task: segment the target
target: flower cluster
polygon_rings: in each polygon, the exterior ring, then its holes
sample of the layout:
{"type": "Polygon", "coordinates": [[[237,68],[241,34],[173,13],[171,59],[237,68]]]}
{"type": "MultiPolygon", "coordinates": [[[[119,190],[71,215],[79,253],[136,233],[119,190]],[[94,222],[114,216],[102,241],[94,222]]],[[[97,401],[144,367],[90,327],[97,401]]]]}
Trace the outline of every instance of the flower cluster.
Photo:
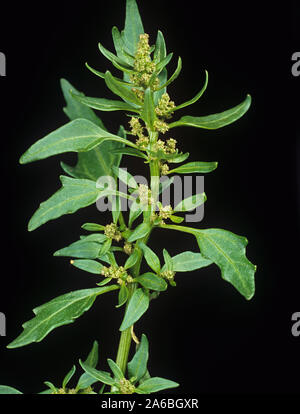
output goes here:
{"type": "Polygon", "coordinates": [[[174,280],[175,272],[171,270],[167,270],[163,272],[162,271],[161,276],[164,278],[170,281],[173,281],[174,280]]]}
{"type": "Polygon", "coordinates": [[[173,210],[170,204],[165,206],[160,206],[159,209],[159,217],[163,218],[161,219],[166,219],[171,218],[169,217],[173,214],[173,210]]]}
{"type": "Polygon", "coordinates": [[[161,97],[155,109],[156,114],[161,117],[170,118],[174,108],[175,108],[175,104],[174,102],[170,100],[170,95],[169,97],[168,93],[164,93],[161,97]]]}
{"type": "Polygon", "coordinates": [[[138,196],[141,204],[144,205],[150,205],[153,203],[153,199],[151,193],[151,191],[147,185],[143,184],[139,184],[138,191],[138,196]]]}
{"type": "Polygon", "coordinates": [[[119,387],[122,394],[133,394],[135,392],[135,388],[133,384],[128,380],[124,378],[121,378],[119,382],[119,387]]]}
{"type": "Polygon", "coordinates": [[[105,226],[104,233],[108,238],[118,241],[120,241],[122,238],[121,232],[119,231],[117,226],[115,223],[111,223],[111,224],[105,226]]]}
{"type": "MultiPolygon", "coordinates": [[[[152,62],[150,55],[151,51],[149,43],[149,35],[144,33],[140,35],[140,38],[138,43],[137,50],[135,56],[134,65],[135,73],[130,75],[130,81],[139,87],[147,88],[150,80],[155,70],[156,66],[154,62],[152,62]]],[[[144,95],[139,92],[143,92],[136,88],[133,88],[133,92],[135,92],[140,99],[144,95]]],[[[157,89],[159,85],[159,81],[157,77],[153,84],[153,89],[157,89]]]]}
{"type": "Polygon", "coordinates": [[[131,243],[126,241],[124,244],[123,248],[124,252],[128,255],[131,255],[133,251],[133,248],[131,243]]]}
{"type": "Polygon", "coordinates": [[[105,277],[110,278],[117,279],[117,283],[121,285],[125,282],[127,283],[131,283],[133,282],[133,278],[127,273],[123,266],[117,266],[113,265],[109,267],[104,266],[102,267],[101,274],[105,277]]]}
{"type": "Polygon", "coordinates": [[[134,135],[138,136],[138,138],[136,141],[136,145],[137,145],[141,148],[139,149],[145,150],[147,147],[149,143],[149,138],[147,137],[143,134],[144,128],[137,117],[132,117],[130,121],[129,122],[131,129],[131,133],[134,135]]]}

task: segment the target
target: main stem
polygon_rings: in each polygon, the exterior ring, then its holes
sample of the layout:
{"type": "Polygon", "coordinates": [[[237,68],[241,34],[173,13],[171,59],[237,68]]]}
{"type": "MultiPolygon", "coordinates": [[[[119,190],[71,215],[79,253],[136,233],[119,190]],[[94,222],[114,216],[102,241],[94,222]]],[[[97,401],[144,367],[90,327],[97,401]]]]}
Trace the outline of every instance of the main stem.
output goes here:
{"type": "MultiPolygon", "coordinates": [[[[127,365],[128,357],[131,345],[132,337],[131,330],[131,326],[121,333],[116,359],[116,363],[120,368],[125,375],[127,365]]],[[[149,163],[150,164],[151,186],[151,191],[155,201],[157,200],[159,191],[159,164],[157,160],[154,160],[149,163]]],[[[134,278],[139,276],[141,263],[142,259],[142,252],[139,248],[139,257],[136,263],[132,269],[132,275],[134,278]]],[[[133,294],[137,287],[135,282],[128,285],[129,295],[128,300],[127,300],[125,312],[126,312],[128,305],[133,294]]],[[[151,230],[147,235],[139,240],[146,244],[150,236],[151,230]]],[[[157,133],[153,134],[149,134],[154,142],[157,138],[157,133]]],[[[149,215],[144,215],[144,220],[150,220],[149,215]]],[[[157,204],[154,202],[154,206],[157,204]]]]}

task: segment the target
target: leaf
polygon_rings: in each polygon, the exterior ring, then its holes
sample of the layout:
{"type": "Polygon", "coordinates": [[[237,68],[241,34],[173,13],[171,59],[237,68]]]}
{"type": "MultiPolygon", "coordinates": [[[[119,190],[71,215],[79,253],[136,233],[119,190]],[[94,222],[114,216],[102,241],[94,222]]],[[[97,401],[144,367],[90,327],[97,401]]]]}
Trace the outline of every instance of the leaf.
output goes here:
{"type": "Polygon", "coordinates": [[[208,173],[216,169],[219,163],[215,162],[191,162],[186,164],[185,164],[178,167],[169,171],[168,174],[179,173],[179,174],[198,173],[208,173]]]}
{"type": "Polygon", "coordinates": [[[65,388],[73,376],[76,370],[76,366],[74,364],[73,367],[71,369],[64,378],[63,380],[62,387],[62,388],[66,389],[65,388]]]}
{"type": "Polygon", "coordinates": [[[245,248],[248,242],[246,238],[234,234],[228,231],[221,229],[208,229],[195,232],[195,233],[201,252],[204,256],[211,260],[219,266],[221,270],[222,278],[230,283],[249,301],[253,296],[255,291],[254,278],[254,274],[256,270],[256,266],[249,261],[245,255],[245,248]]]}
{"type": "Polygon", "coordinates": [[[108,385],[113,385],[115,384],[115,380],[112,378],[111,378],[110,374],[104,371],[100,371],[96,369],[91,367],[80,360],[80,364],[86,373],[95,378],[96,380],[108,385]]]}
{"type": "Polygon", "coordinates": [[[172,157],[170,157],[168,156],[172,154],[168,154],[168,155],[167,159],[168,163],[180,163],[184,161],[188,158],[190,154],[188,153],[178,153],[180,154],[176,154],[172,157]]]}
{"type": "Polygon", "coordinates": [[[114,376],[117,380],[120,380],[124,378],[124,375],[122,371],[118,365],[112,360],[111,359],[107,359],[107,361],[112,372],[113,372],[114,376]]]}
{"type": "Polygon", "coordinates": [[[130,54],[134,56],[136,51],[139,40],[139,35],[144,33],[143,23],[142,22],[136,1],[134,0],[126,0],[126,13],[124,33],[124,41],[128,50],[129,50],[130,54]]]}
{"type": "MultiPolygon", "coordinates": [[[[164,85],[167,81],[167,77],[168,75],[167,70],[166,68],[162,68],[164,69],[159,73],[158,77],[159,81],[159,85],[164,85]]],[[[155,105],[157,105],[163,94],[166,93],[166,87],[163,87],[158,90],[159,91],[154,92],[154,101],[155,105]]]]}
{"type": "Polygon", "coordinates": [[[179,217],[174,215],[172,215],[171,214],[170,219],[173,223],[181,223],[185,220],[184,219],[183,217],[179,217]]]}
{"type": "Polygon", "coordinates": [[[163,60],[166,56],[166,46],[163,34],[162,33],[160,30],[158,30],[156,42],[155,47],[154,56],[154,60],[155,62],[159,62],[163,60]]]}
{"type": "Polygon", "coordinates": [[[139,385],[138,390],[141,391],[146,394],[153,393],[163,390],[171,388],[174,388],[179,386],[179,384],[173,381],[158,377],[153,377],[151,378],[146,380],[141,384],[139,385]]]}
{"type": "Polygon", "coordinates": [[[205,82],[203,87],[197,95],[192,99],[175,107],[176,108],[172,109],[172,112],[183,108],[187,106],[191,105],[196,102],[196,101],[200,99],[200,98],[203,94],[205,91],[207,87],[208,81],[208,73],[205,69],[205,76],[206,74],[205,82]]]}
{"type": "Polygon", "coordinates": [[[130,64],[132,64],[132,60],[123,52],[124,44],[121,34],[116,26],[115,25],[112,29],[112,36],[115,49],[118,57],[130,64]]]}
{"type": "Polygon", "coordinates": [[[96,183],[89,180],[75,179],[64,176],[59,177],[63,186],[59,190],[46,201],[41,203],[38,209],[32,217],[28,225],[28,230],[31,231],[51,220],[58,218],[65,214],[72,214],[81,208],[86,207],[96,202],[101,192],[100,188],[96,188],[96,183]]]}
{"type": "Polygon", "coordinates": [[[95,223],[86,223],[82,225],[81,228],[88,231],[103,231],[105,228],[105,226],[95,223]]]}
{"type": "Polygon", "coordinates": [[[0,385],[0,394],[23,394],[23,393],[16,389],[12,387],[4,385],[0,385]]]}
{"type": "Polygon", "coordinates": [[[108,70],[105,74],[105,81],[108,88],[115,94],[119,96],[126,102],[130,102],[138,106],[141,106],[141,102],[130,88],[130,89],[125,85],[120,82],[114,77],[112,75],[108,70]]]}
{"type": "Polygon", "coordinates": [[[90,273],[97,274],[101,274],[101,270],[103,266],[98,262],[94,260],[90,260],[86,259],[87,260],[72,260],[71,263],[74,266],[80,269],[90,273]]]}
{"type": "MultiPolygon", "coordinates": [[[[98,362],[98,342],[94,340],[93,346],[90,352],[89,353],[87,359],[83,362],[87,365],[93,368],[95,368],[98,362]]],[[[77,390],[85,389],[93,384],[97,381],[94,377],[90,376],[88,373],[84,372],[80,377],[77,384],[76,389],[77,390]]]]}
{"type": "Polygon", "coordinates": [[[119,168],[114,166],[112,167],[113,171],[119,179],[129,187],[134,188],[134,189],[138,188],[138,185],[136,181],[132,175],[126,170],[128,169],[119,168]]]}
{"type": "Polygon", "coordinates": [[[60,82],[62,91],[67,105],[63,109],[65,113],[69,118],[70,120],[74,120],[78,118],[83,118],[89,120],[103,129],[105,129],[104,125],[100,118],[96,115],[92,109],[82,104],[71,96],[70,91],[71,90],[80,96],[84,97],[83,93],[78,91],[72,84],[65,79],[61,79],[60,82]]]}
{"type": "Polygon", "coordinates": [[[99,254],[99,258],[100,258],[108,253],[108,251],[109,251],[112,244],[112,239],[109,239],[109,237],[101,247],[99,254]]]}
{"type": "Polygon", "coordinates": [[[174,212],[183,212],[192,210],[203,204],[206,200],[206,196],[205,193],[198,193],[200,194],[193,195],[185,199],[178,203],[174,209],[174,212]]]}
{"type": "Polygon", "coordinates": [[[179,56],[178,60],[177,67],[175,71],[172,75],[165,83],[160,86],[158,90],[165,88],[176,79],[179,75],[181,71],[182,67],[182,60],[179,56]]]}
{"type": "Polygon", "coordinates": [[[116,111],[120,110],[125,111],[135,112],[139,113],[140,111],[141,110],[137,107],[121,101],[107,99],[103,98],[87,97],[83,97],[73,93],[71,93],[74,99],[91,108],[102,111],[116,111]]]}
{"type": "Polygon", "coordinates": [[[134,221],[143,213],[143,209],[141,208],[140,207],[140,203],[139,203],[136,201],[134,201],[130,206],[129,218],[129,222],[128,223],[129,227],[131,227],[134,221]]]}
{"type": "Polygon", "coordinates": [[[148,294],[143,291],[140,287],[139,289],[135,290],[132,296],[129,301],[122,323],[120,327],[120,331],[124,331],[135,323],[147,310],[149,306],[149,298],[148,294]]]}
{"type": "Polygon", "coordinates": [[[39,342],[54,329],[60,326],[72,323],[92,306],[97,296],[119,288],[117,285],[109,285],[111,286],[88,289],[79,290],[68,293],[58,297],[45,304],[44,304],[32,310],[36,316],[23,324],[24,331],[13,341],[6,347],[10,348],[15,348],[27,345],[33,342],[39,342]]]}
{"type": "Polygon", "coordinates": [[[95,368],[98,362],[99,352],[99,346],[97,341],[95,340],[93,343],[93,345],[91,350],[88,355],[87,359],[85,360],[85,364],[93,368],[95,368]]]}
{"type": "MultiPolygon", "coordinates": [[[[117,154],[112,151],[115,149],[120,149],[124,147],[124,144],[116,141],[105,141],[89,151],[78,154],[78,161],[75,167],[70,166],[62,162],[61,165],[64,171],[71,176],[75,178],[83,178],[90,179],[97,181],[100,176],[107,175],[111,175],[111,165],[119,166],[121,159],[121,154],[117,154]]],[[[70,93],[70,88],[74,92],[82,96],[85,96],[76,90],[70,83],[62,79],[61,84],[67,107],[63,109],[71,121],[80,118],[84,118],[90,120],[103,129],[106,129],[100,119],[95,114],[93,110],[75,99],[73,97],[70,93]]],[[[121,130],[117,134],[126,139],[126,134],[121,130]]]]}
{"type": "Polygon", "coordinates": [[[47,158],[51,156],[67,152],[84,152],[92,149],[101,143],[107,140],[117,141],[130,146],[136,147],[137,146],[128,140],[109,133],[90,121],[85,119],[78,118],[61,127],[39,140],[28,149],[20,158],[20,163],[23,164],[47,158]]]}
{"type": "Polygon", "coordinates": [[[249,301],[253,296],[255,291],[254,276],[257,267],[251,263],[247,258],[245,252],[245,248],[248,242],[246,238],[222,229],[211,229],[201,230],[185,226],[171,225],[165,225],[160,227],[186,232],[192,234],[196,237],[201,253],[208,259],[218,265],[221,270],[222,278],[230,283],[249,301]]]}
{"type": "Polygon", "coordinates": [[[251,102],[251,96],[247,95],[246,99],[240,104],[230,109],[223,112],[211,115],[199,117],[185,116],[175,122],[169,124],[169,129],[177,126],[189,126],[207,129],[217,129],[225,126],[234,122],[240,118],[246,113],[250,106],[251,102]]]}
{"type": "Polygon", "coordinates": [[[125,262],[124,267],[125,270],[129,269],[134,266],[139,258],[139,253],[137,249],[135,249],[125,262]]]}
{"type": "Polygon", "coordinates": [[[118,298],[118,305],[115,306],[118,308],[122,306],[127,302],[129,294],[128,289],[125,283],[122,283],[119,291],[118,298]]]}
{"type": "Polygon", "coordinates": [[[93,241],[101,244],[105,241],[107,240],[107,236],[105,234],[93,233],[92,234],[86,235],[84,235],[80,236],[80,240],[84,240],[85,242],[89,241],[93,241]]]}
{"type": "Polygon", "coordinates": [[[129,241],[127,242],[133,242],[147,235],[151,230],[151,226],[149,223],[143,222],[145,223],[142,223],[135,228],[127,240],[129,241]]]}
{"type": "Polygon", "coordinates": [[[148,159],[146,155],[142,152],[141,151],[134,148],[123,147],[125,148],[121,148],[113,150],[112,152],[116,154],[122,154],[129,155],[145,159],[147,160],[148,159]]]}
{"type": "Polygon", "coordinates": [[[141,113],[141,117],[147,126],[148,128],[152,129],[155,118],[156,120],[155,108],[151,89],[148,87],[145,92],[144,103],[143,108],[141,113]]]}
{"type": "Polygon", "coordinates": [[[167,288],[167,284],[163,278],[153,273],[149,272],[141,275],[135,278],[134,281],[137,282],[146,288],[151,290],[158,291],[165,291],[167,288]]]}
{"type": "MultiPolygon", "coordinates": [[[[209,266],[213,262],[205,257],[200,253],[196,253],[189,251],[187,251],[176,255],[171,258],[173,266],[173,271],[178,272],[184,272],[191,271],[202,268],[203,267],[209,266]]],[[[168,270],[166,265],[162,268],[162,272],[166,270],[168,270]]]]}
{"type": "Polygon", "coordinates": [[[133,69],[131,65],[130,65],[125,61],[112,53],[109,51],[99,42],[98,45],[98,47],[101,53],[109,60],[114,64],[120,65],[129,70],[131,70],[133,69]]]}
{"type": "Polygon", "coordinates": [[[161,266],[160,265],[160,261],[157,255],[154,253],[152,249],[143,243],[140,242],[138,245],[142,250],[144,254],[145,259],[147,263],[155,273],[160,273],[161,266]]]}
{"type": "Polygon", "coordinates": [[[170,255],[166,249],[163,249],[163,254],[165,262],[166,270],[171,271],[173,271],[173,263],[172,259],[170,255]]]}
{"type": "Polygon", "coordinates": [[[163,60],[161,60],[156,66],[156,73],[160,73],[168,64],[171,60],[173,56],[173,53],[168,54],[163,60]]]}
{"type": "Polygon", "coordinates": [[[147,365],[149,354],[149,346],[148,341],[146,335],[142,334],[141,341],[134,356],[130,362],[128,364],[128,368],[129,378],[135,377],[136,378],[135,382],[138,382],[145,374],[147,369],[147,365]]]}

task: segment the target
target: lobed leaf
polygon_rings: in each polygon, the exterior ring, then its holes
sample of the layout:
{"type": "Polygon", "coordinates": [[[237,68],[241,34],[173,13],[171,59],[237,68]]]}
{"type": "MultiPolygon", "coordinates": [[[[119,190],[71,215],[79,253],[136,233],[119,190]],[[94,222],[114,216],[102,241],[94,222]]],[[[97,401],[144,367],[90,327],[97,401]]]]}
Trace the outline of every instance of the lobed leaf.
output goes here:
{"type": "Polygon", "coordinates": [[[24,331],[13,341],[6,347],[10,348],[15,348],[27,345],[33,342],[39,342],[54,329],[60,326],[72,323],[92,306],[97,296],[113,290],[119,289],[119,286],[115,285],[111,285],[109,286],[89,289],[85,289],[71,292],[58,297],[45,304],[44,304],[32,310],[36,316],[23,324],[24,331]]]}

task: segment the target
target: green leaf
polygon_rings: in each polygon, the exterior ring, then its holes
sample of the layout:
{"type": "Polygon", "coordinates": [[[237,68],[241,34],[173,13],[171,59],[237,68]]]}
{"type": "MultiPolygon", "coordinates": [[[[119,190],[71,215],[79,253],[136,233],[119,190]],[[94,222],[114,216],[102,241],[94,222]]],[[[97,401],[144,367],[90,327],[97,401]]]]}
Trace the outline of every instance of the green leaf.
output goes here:
{"type": "Polygon", "coordinates": [[[88,231],[103,231],[105,228],[105,226],[95,223],[86,223],[82,225],[81,228],[88,231]]]}
{"type": "Polygon", "coordinates": [[[146,155],[142,152],[141,151],[134,148],[123,147],[125,148],[121,148],[113,150],[113,153],[118,154],[123,154],[137,157],[142,158],[147,160],[148,159],[146,155]]]}
{"type": "Polygon", "coordinates": [[[151,129],[156,118],[155,109],[152,93],[151,89],[148,87],[145,92],[144,103],[143,108],[141,113],[141,117],[147,126],[151,129]]]}
{"type": "Polygon", "coordinates": [[[175,122],[169,124],[169,129],[177,126],[189,126],[207,129],[217,129],[225,126],[234,122],[240,118],[246,113],[250,106],[251,102],[251,96],[247,95],[246,99],[240,104],[231,109],[227,110],[223,112],[211,115],[199,117],[185,116],[175,122]]]}
{"type": "Polygon", "coordinates": [[[208,173],[216,169],[219,163],[215,162],[191,162],[186,164],[185,164],[178,167],[169,171],[168,174],[179,173],[179,174],[198,173],[208,173]]]}
{"type": "Polygon", "coordinates": [[[91,241],[86,241],[85,239],[81,239],[64,248],[58,250],[53,254],[54,256],[65,257],[71,257],[87,259],[96,259],[98,256],[102,245],[97,242],[91,241]]]}
{"type": "Polygon", "coordinates": [[[126,13],[124,33],[124,41],[128,50],[129,50],[130,54],[134,56],[136,51],[139,40],[139,35],[144,33],[143,23],[142,22],[136,1],[134,0],[126,0],[126,13]]]}
{"type": "MultiPolygon", "coordinates": [[[[163,68],[161,72],[159,73],[158,77],[159,81],[159,85],[164,85],[167,81],[168,74],[166,68],[163,68]]],[[[166,93],[166,87],[163,87],[158,90],[159,91],[154,92],[154,102],[156,106],[164,93],[166,93]]]]}
{"type": "Polygon", "coordinates": [[[120,168],[113,166],[112,168],[117,177],[124,183],[129,187],[134,188],[134,189],[138,188],[138,185],[135,179],[134,178],[126,169],[120,168]]]}
{"type": "Polygon", "coordinates": [[[188,153],[179,153],[174,155],[172,156],[174,157],[170,157],[171,154],[168,154],[168,157],[166,158],[169,164],[170,163],[180,163],[184,161],[188,158],[190,154],[188,153]]]}
{"type": "Polygon", "coordinates": [[[142,223],[135,228],[131,234],[128,239],[128,242],[133,242],[147,235],[151,230],[151,226],[149,223],[143,222],[145,223],[142,223]]]}
{"type": "Polygon", "coordinates": [[[109,60],[114,64],[120,65],[129,70],[131,70],[133,69],[131,65],[130,65],[125,61],[112,53],[109,51],[99,42],[98,45],[98,47],[101,53],[109,60]]]}
{"type": "Polygon", "coordinates": [[[116,111],[120,110],[125,111],[135,112],[139,113],[140,111],[141,110],[137,107],[121,101],[107,99],[103,98],[87,97],[83,97],[76,94],[72,93],[73,98],[85,105],[91,108],[102,111],[116,111]]]}
{"type": "Polygon", "coordinates": [[[20,163],[23,164],[47,158],[51,156],[67,152],[84,152],[92,149],[101,143],[107,140],[117,141],[130,146],[136,147],[137,146],[128,140],[109,133],[88,120],[78,118],[59,128],[38,141],[34,144],[24,153],[20,159],[20,163]]]}
{"type": "Polygon", "coordinates": [[[144,254],[145,259],[147,263],[155,273],[160,273],[161,268],[160,263],[160,261],[158,257],[149,246],[145,245],[145,244],[140,242],[138,245],[142,250],[144,254]]]}
{"type": "Polygon", "coordinates": [[[167,288],[167,284],[165,280],[161,277],[153,273],[149,272],[147,272],[135,278],[134,281],[137,282],[146,288],[151,290],[158,291],[165,291],[167,288]]]}
{"type": "Polygon", "coordinates": [[[119,291],[118,298],[118,305],[115,306],[118,308],[122,306],[127,302],[129,294],[128,289],[125,283],[122,283],[119,291]]]}
{"type": "Polygon", "coordinates": [[[147,293],[142,290],[144,289],[138,288],[133,294],[129,301],[122,323],[120,327],[120,331],[124,331],[135,323],[147,310],[149,306],[149,297],[147,293]]]}
{"type": "Polygon", "coordinates": [[[125,270],[129,269],[134,266],[139,258],[139,254],[138,250],[135,249],[125,262],[124,267],[125,270]]]}
{"type": "Polygon", "coordinates": [[[27,345],[33,342],[39,342],[54,329],[60,326],[72,323],[92,306],[97,296],[119,288],[117,285],[109,285],[111,286],[88,289],[79,290],[68,293],[58,297],[45,304],[44,304],[32,310],[36,316],[32,319],[23,324],[24,331],[13,341],[6,347],[11,348],[15,348],[27,345]]]}
{"type": "Polygon", "coordinates": [[[112,244],[112,239],[107,239],[103,245],[102,246],[99,253],[99,258],[103,257],[102,256],[106,255],[108,251],[109,251],[112,244]]]}
{"type": "MultiPolygon", "coordinates": [[[[98,357],[99,353],[98,348],[98,342],[94,340],[93,346],[91,350],[88,355],[87,359],[83,362],[92,368],[95,368],[98,362],[98,357]]],[[[80,376],[80,377],[77,384],[76,389],[77,390],[85,389],[93,384],[97,381],[96,379],[85,372],[80,376]]]]}
{"type": "Polygon", "coordinates": [[[73,376],[76,370],[76,366],[74,364],[73,367],[71,369],[64,378],[63,380],[62,387],[62,388],[66,389],[65,388],[73,376]]]}
{"type": "Polygon", "coordinates": [[[174,209],[174,212],[183,212],[192,210],[203,204],[206,200],[206,196],[205,193],[198,193],[200,194],[193,195],[185,199],[178,203],[174,209]]]}
{"type": "Polygon", "coordinates": [[[140,203],[139,203],[136,201],[135,201],[130,205],[129,220],[128,224],[130,228],[135,220],[143,213],[143,209],[141,208],[140,207],[140,203]]]}
{"type": "Polygon", "coordinates": [[[66,214],[72,214],[81,208],[86,207],[96,202],[101,193],[101,189],[96,187],[96,183],[90,180],[79,179],[75,179],[64,176],[59,177],[63,186],[59,190],[46,201],[41,203],[38,209],[32,217],[28,225],[28,230],[31,231],[51,220],[58,218],[66,214]]]}
{"type": "MultiPolygon", "coordinates": [[[[213,262],[205,257],[200,253],[196,253],[189,251],[187,251],[176,255],[171,258],[173,266],[173,271],[178,272],[184,272],[191,271],[205,267],[210,265],[213,262]]],[[[162,272],[166,270],[168,270],[166,265],[162,268],[162,272]]]]}
{"type": "Polygon", "coordinates": [[[23,393],[16,389],[12,387],[4,385],[0,385],[0,394],[23,394],[23,393]]]}
{"type": "Polygon", "coordinates": [[[85,360],[85,364],[93,368],[95,368],[98,362],[99,352],[99,345],[97,341],[95,340],[93,343],[92,349],[91,350],[88,355],[87,359],[85,360]]]}
{"type": "Polygon", "coordinates": [[[132,359],[128,364],[128,368],[129,378],[135,377],[136,378],[135,382],[138,382],[145,374],[147,370],[147,365],[149,354],[149,346],[148,341],[146,335],[142,334],[141,341],[133,358],[132,359]]]}
{"type": "Polygon", "coordinates": [[[176,79],[179,75],[181,71],[182,67],[182,61],[180,57],[178,59],[177,67],[175,71],[172,75],[165,83],[160,86],[158,90],[165,88],[176,79]]]}
{"type": "Polygon", "coordinates": [[[179,386],[179,384],[173,381],[158,377],[152,377],[152,378],[145,380],[140,386],[139,384],[138,390],[146,394],[154,393],[160,391],[171,388],[174,388],[179,386]]]}
{"type": "Polygon", "coordinates": [[[248,242],[246,238],[222,229],[211,229],[201,230],[185,226],[171,225],[162,225],[161,228],[172,229],[192,234],[196,237],[201,253],[208,259],[218,265],[221,270],[222,278],[230,283],[249,301],[253,296],[255,291],[254,275],[257,267],[251,263],[247,258],[245,252],[245,248],[248,242]]]}
{"type": "Polygon", "coordinates": [[[108,385],[113,385],[115,384],[115,380],[112,378],[111,378],[110,374],[104,371],[100,371],[96,369],[91,367],[80,360],[80,364],[86,373],[95,378],[96,380],[108,385]]]}
{"type": "Polygon", "coordinates": [[[163,60],[166,56],[166,46],[163,34],[162,33],[160,30],[158,30],[156,42],[155,47],[154,56],[154,60],[155,62],[159,62],[163,60]]]}
{"type": "Polygon", "coordinates": [[[96,115],[92,109],[82,104],[71,96],[70,91],[71,90],[80,96],[84,97],[84,94],[76,89],[72,84],[65,79],[61,79],[60,82],[62,91],[67,105],[63,109],[65,113],[71,121],[79,118],[83,118],[88,120],[99,126],[101,129],[106,129],[103,123],[100,118],[96,115]]]}
{"type": "MultiPolygon", "coordinates": [[[[120,149],[124,147],[124,144],[116,141],[105,141],[89,151],[78,153],[78,161],[75,167],[70,166],[62,162],[61,165],[64,171],[71,176],[75,178],[83,178],[90,179],[97,181],[100,176],[107,175],[111,175],[111,165],[119,166],[121,159],[121,155],[113,152],[114,149],[120,149]]],[[[67,107],[63,109],[71,121],[80,118],[84,118],[90,120],[103,129],[106,129],[100,119],[95,114],[92,109],[81,103],[70,94],[70,89],[81,96],[85,95],[79,93],[70,83],[62,79],[61,84],[64,96],[67,103],[67,107]]],[[[121,129],[117,134],[123,138],[126,138],[126,134],[121,129]]]]}
{"type": "Polygon", "coordinates": [[[160,73],[168,64],[171,60],[173,56],[173,53],[168,54],[163,60],[161,60],[156,66],[156,73],[160,73]]]}
{"type": "Polygon", "coordinates": [[[204,256],[211,260],[219,266],[221,270],[222,278],[230,283],[249,301],[253,296],[255,291],[254,278],[254,274],[256,270],[256,266],[251,263],[247,258],[245,254],[245,248],[248,243],[247,239],[244,237],[238,236],[228,231],[221,229],[206,229],[195,233],[201,252],[204,256]]]}
{"type": "Polygon", "coordinates": [[[90,241],[88,242],[93,241],[102,244],[103,242],[107,240],[107,236],[105,234],[93,233],[92,234],[86,235],[84,235],[80,236],[80,240],[84,240],[85,242],[90,241]]]}
{"type": "Polygon", "coordinates": [[[86,62],[85,65],[92,73],[99,77],[103,79],[105,78],[105,73],[99,71],[93,68],[86,62]]]}
{"type": "Polygon", "coordinates": [[[115,49],[118,57],[125,61],[129,64],[132,64],[132,59],[131,59],[123,52],[124,44],[121,34],[116,26],[115,25],[112,29],[112,36],[115,49]]]}
{"type": "Polygon", "coordinates": [[[170,255],[166,249],[163,249],[163,254],[165,262],[166,270],[171,271],[173,271],[173,263],[172,259],[170,255]]]}
{"type": "Polygon", "coordinates": [[[177,223],[179,224],[183,222],[184,220],[184,218],[183,217],[179,217],[174,215],[172,215],[171,214],[170,219],[173,223],[177,223]]]}
{"type": "Polygon", "coordinates": [[[114,77],[112,75],[108,70],[105,74],[105,81],[107,86],[112,92],[120,97],[126,102],[130,102],[138,106],[141,106],[141,101],[137,98],[136,94],[133,93],[131,89],[132,87],[130,88],[119,81],[114,77]]]}
{"type": "Polygon", "coordinates": [[[88,260],[72,260],[71,263],[74,266],[80,269],[90,273],[97,274],[101,274],[101,270],[103,266],[98,262],[94,260],[90,260],[86,259],[88,260]]]}
{"type": "Polygon", "coordinates": [[[120,380],[124,378],[124,375],[122,371],[118,365],[112,360],[111,359],[107,359],[107,361],[111,370],[114,375],[114,377],[118,380],[120,380]]]}
{"type": "Polygon", "coordinates": [[[183,108],[187,106],[191,105],[196,102],[196,101],[200,99],[200,98],[203,94],[205,91],[207,87],[208,81],[208,73],[205,69],[206,79],[205,77],[205,82],[203,87],[197,95],[192,99],[186,102],[175,107],[172,111],[175,111],[183,108]]]}

